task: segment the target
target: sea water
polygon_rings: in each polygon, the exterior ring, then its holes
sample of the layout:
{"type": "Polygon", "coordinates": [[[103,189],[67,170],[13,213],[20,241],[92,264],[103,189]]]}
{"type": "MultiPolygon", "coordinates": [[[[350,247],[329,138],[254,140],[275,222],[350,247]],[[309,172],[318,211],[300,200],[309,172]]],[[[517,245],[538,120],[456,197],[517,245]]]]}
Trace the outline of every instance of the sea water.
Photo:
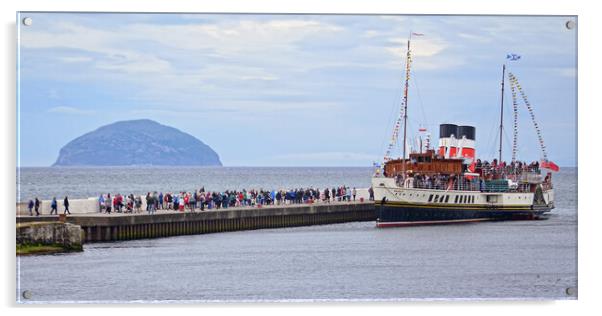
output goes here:
{"type": "Polygon", "coordinates": [[[199,167],[109,167],[105,168],[89,167],[27,167],[18,169],[17,186],[22,202],[37,197],[43,199],[50,199],[54,196],[59,197],[79,198],[98,197],[101,193],[141,194],[152,192],[190,192],[204,187],[209,191],[263,189],[268,190],[306,188],[310,187],[323,189],[344,186],[366,188],[370,186],[370,178],[373,172],[372,168],[357,167],[199,167]]]}
{"type": "MultiPolygon", "coordinates": [[[[17,257],[17,299],[22,302],[92,301],[97,302],[170,301],[331,300],[475,299],[576,299],[577,292],[577,168],[563,168],[555,177],[556,206],[548,220],[491,222],[451,225],[377,229],[374,222],[360,222],[330,225],[233,232],[105,243],[87,243],[81,253],[17,257]],[[30,296],[29,300],[22,297],[25,290],[30,296]]],[[[75,197],[93,196],[100,192],[133,192],[155,190],[193,189],[200,185],[217,189],[261,187],[267,188],[347,185],[362,187],[369,185],[370,168],[203,168],[188,170],[176,168],[113,168],[105,169],[37,168],[21,171],[21,194],[44,196],[69,194],[75,197]]]]}

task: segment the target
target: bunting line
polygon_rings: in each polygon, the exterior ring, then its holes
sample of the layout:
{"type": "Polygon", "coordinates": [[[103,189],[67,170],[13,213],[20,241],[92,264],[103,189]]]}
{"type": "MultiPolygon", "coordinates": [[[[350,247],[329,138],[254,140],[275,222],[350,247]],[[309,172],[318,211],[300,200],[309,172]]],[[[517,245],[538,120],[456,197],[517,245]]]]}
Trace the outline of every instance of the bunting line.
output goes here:
{"type": "MultiPolygon", "coordinates": [[[[400,128],[402,124],[402,121],[406,113],[404,111],[408,98],[404,97],[401,104],[400,109],[399,115],[395,123],[392,135],[385,154],[383,160],[386,162],[391,160],[391,155],[393,148],[398,140],[400,128]]],[[[412,60],[411,55],[410,56],[411,51],[408,51],[407,55],[406,76],[405,75],[406,82],[409,82],[410,76],[410,72],[407,70],[410,68],[412,60]]],[[[403,144],[404,147],[407,144],[403,144]]]]}
{"type": "Polygon", "coordinates": [[[518,130],[518,104],[516,92],[516,89],[514,81],[510,80],[510,84],[512,96],[513,110],[513,133],[512,156],[512,162],[516,161],[517,148],[518,130]]]}
{"type": "Polygon", "coordinates": [[[526,95],[522,89],[518,80],[510,71],[509,74],[509,78],[511,82],[511,86],[515,85],[525,104],[527,108],[536,131],[539,142],[542,152],[544,160],[547,161],[547,156],[546,147],[544,143],[542,134],[538,124],[536,121],[534,113],[531,104],[530,104],[526,95]]]}

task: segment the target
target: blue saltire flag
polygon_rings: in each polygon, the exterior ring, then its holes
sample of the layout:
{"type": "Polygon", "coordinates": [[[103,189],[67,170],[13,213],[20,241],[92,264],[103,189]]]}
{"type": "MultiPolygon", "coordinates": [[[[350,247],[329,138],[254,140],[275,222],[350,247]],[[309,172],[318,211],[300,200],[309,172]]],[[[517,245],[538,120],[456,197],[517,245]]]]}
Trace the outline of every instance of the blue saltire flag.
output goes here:
{"type": "Polygon", "coordinates": [[[514,54],[507,54],[507,57],[506,58],[511,61],[516,61],[520,59],[521,57],[520,55],[514,54]]]}

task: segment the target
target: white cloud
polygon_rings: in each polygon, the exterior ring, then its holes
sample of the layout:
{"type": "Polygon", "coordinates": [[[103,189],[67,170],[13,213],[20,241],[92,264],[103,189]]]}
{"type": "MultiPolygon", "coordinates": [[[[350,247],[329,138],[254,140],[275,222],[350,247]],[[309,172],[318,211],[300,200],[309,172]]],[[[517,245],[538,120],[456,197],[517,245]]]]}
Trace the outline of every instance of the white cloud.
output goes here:
{"type": "MultiPolygon", "coordinates": [[[[135,35],[129,34],[117,29],[110,31],[86,27],[68,22],[56,24],[56,29],[50,30],[30,31],[21,35],[21,45],[25,48],[67,48],[80,50],[101,55],[103,58],[96,58],[96,68],[131,73],[142,73],[166,71],[171,67],[168,62],[155,56],[153,52],[149,52],[130,44],[130,40],[136,39],[135,35]]],[[[90,56],[80,56],[76,57],[61,57],[60,60],[66,63],[93,61],[90,56]]]]}
{"type": "MultiPolygon", "coordinates": [[[[291,95],[315,93],[325,85],[321,81],[309,82],[300,73],[324,74],[334,69],[357,68],[401,71],[405,59],[407,38],[399,35],[409,33],[409,26],[426,35],[412,39],[413,69],[435,70],[457,67],[465,64],[468,57],[458,53],[464,42],[455,40],[459,37],[481,41],[487,40],[487,32],[463,30],[443,34],[434,30],[435,22],[427,22],[414,17],[394,16],[382,16],[381,27],[373,21],[360,26],[341,23],[342,19],[328,19],[307,16],[279,17],[264,20],[257,17],[216,18],[193,14],[186,24],[141,23],[121,24],[106,29],[86,26],[68,22],[57,23],[50,29],[39,30],[31,29],[21,34],[21,44],[27,48],[70,48],[85,51],[93,56],[62,57],[66,64],[88,61],[102,73],[60,73],[63,80],[68,76],[107,80],[132,87],[129,99],[146,101],[150,106],[175,103],[186,104],[192,109],[213,110],[215,106],[221,109],[292,110],[312,105],[305,103],[286,102],[278,104],[256,100],[276,91],[291,95]],[[336,52],[313,50],[312,45],[328,44],[334,41],[341,41],[350,46],[336,52]]],[[[491,29],[497,28],[497,22],[486,24],[491,29]]],[[[321,102],[328,108],[339,104],[321,102]]],[[[452,22],[450,28],[456,28],[452,22]]],[[[318,94],[324,97],[324,91],[318,94]]]]}
{"type": "MultiPolygon", "coordinates": [[[[443,54],[442,52],[450,46],[447,41],[441,38],[434,37],[428,38],[426,36],[413,39],[411,43],[412,61],[412,68],[418,70],[438,70],[452,68],[464,65],[466,61],[462,55],[457,55],[443,54]]],[[[400,69],[400,64],[405,65],[405,61],[407,52],[407,39],[401,38],[390,38],[387,42],[399,44],[396,46],[386,48],[389,53],[395,56],[395,60],[390,63],[390,67],[400,69]]]]}
{"type": "Polygon", "coordinates": [[[128,52],[124,54],[114,55],[107,59],[97,62],[97,68],[106,70],[115,71],[133,74],[158,73],[167,73],[171,68],[171,64],[168,62],[155,56],[148,54],[140,54],[128,52]]]}
{"type": "Polygon", "coordinates": [[[556,74],[562,76],[571,78],[575,78],[577,75],[577,69],[573,67],[559,67],[555,68],[547,68],[554,74],[556,74]]]}
{"type": "Polygon", "coordinates": [[[57,106],[52,108],[51,108],[47,111],[50,113],[70,114],[77,115],[90,115],[95,114],[95,111],[76,108],[67,106],[57,106]]]}
{"type": "Polygon", "coordinates": [[[67,63],[78,63],[89,62],[93,60],[91,57],[81,56],[66,56],[62,57],[57,58],[62,62],[67,63]]]}
{"type": "Polygon", "coordinates": [[[227,21],[211,23],[166,25],[156,24],[135,24],[127,25],[113,32],[113,42],[124,41],[153,41],[166,47],[170,47],[180,50],[188,50],[208,52],[212,53],[217,57],[227,57],[242,54],[261,54],[270,53],[269,56],[277,55],[278,51],[285,52],[292,49],[291,44],[310,35],[341,32],[343,28],[332,24],[311,20],[281,19],[267,21],[239,20],[232,22],[227,21]]]}
{"type": "Polygon", "coordinates": [[[460,37],[464,39],[476,42],[483,43],[488,43],[492,42],[492,37],[487,36],[483,36],[475,33],[465,33],[461,32],[461,33],[456,34],[460,37]]]}
{"type": "Polygon", "coordinates": [[[222,79],[223,80],[258,80],[271,81],[279,79],[278,76],[273,73],[269,72],[265,69],[260,67],[247,66],[222,64],[217,64],[215,65],[208,65],[197,71],[199,72],[195,75],[198,80],[214,81],[222,79]]]}
{"type": "Polygon", "coordinates": [[[362,36],[368,38],[372,38],[377,37],[381,34],[378,31],[374,30],[367,30],[363,32],[362,31],[362,36]]]}
{"type": "MultiPolygon", "coordinates": [[[[301,52],[295,46],[296,42],[307,38],[330,36],[345,29],[337,25],[305,18],[285,18],[276,20],[260,21],[249,19],[185,24],[125,24],[109,29],[95,28],[68,22],[57,23],[50,29],[39,30],[31,29],[23,33],[20,40],[22,47],[31,49],[64,48],[75,49],[94,56],[60,57],[61,61],[67,64],[90,61],[96,69],[107,72],[101,75],[106,79],[130,83],[138,87],[146,87],[132,92],[169,95],[176,93],[198,94],[201,89],[215,88],[242,89],[250,82],[274,82],[282,77],[273,70],[281,69],[286,72],[305,71],[323,61],[317,60],[313,63],[298,62],[309,58],[308,54],[301,52]]],[[[70,73],[70,77],[81,79],[81,74],[70,73]]],[[[95,78],[95,73],[88,73],[88,78],[95,78]]],[[[68,73],[63,73],[63,81],[68,73]]]]}
{"type": "Polygon", "coordinates": [[[339,162],[344,161],[365,162],[369,163],[373,161],[377,161],[381,158],[377,155],[363,153],[351,152],[314,152],[312,153],[294,153],[288,154],[278,155],[271,157],[275,160],[280,160],[307,161],[316,162],[314,161],[339,162]]]}
{"type": "MultiPolygon", "coordinates": [[[[281,111],[309,111],[318,110],[323,111],[333,109],[342,109],[341,104],[330,102],[306,102],[284,101],[269,101],[235,100],[212,100],[204,103],[188,104],[181,106],[175,106],[167,108],[160,108],[154,107],[134,109],[129,112],[134,115],[155,115],[175,117],[202,117],[209,113],[217,113],[221,112],[236,113],[281,113],[281,111]]],[[[246,117],[252,121],[256,117],[246,117]]],[[[237,118],[245,118],[246,114],[237,118]]]]}
{"type": "MultiPolygon", "coordinates": [[[[416,38],[412,40],[411,44],[412,56],[422,56],[431,57],[440,53],[449,46],[443,39],[437,38],[416,38]]],[[[407,38],[401,38],[397,37],[395,38],[390,38],[388,41],[396,46],[392,47],[388,47],[387,50],[391,53],[398,57],[405,57],[407,50],[407,38]]]]}

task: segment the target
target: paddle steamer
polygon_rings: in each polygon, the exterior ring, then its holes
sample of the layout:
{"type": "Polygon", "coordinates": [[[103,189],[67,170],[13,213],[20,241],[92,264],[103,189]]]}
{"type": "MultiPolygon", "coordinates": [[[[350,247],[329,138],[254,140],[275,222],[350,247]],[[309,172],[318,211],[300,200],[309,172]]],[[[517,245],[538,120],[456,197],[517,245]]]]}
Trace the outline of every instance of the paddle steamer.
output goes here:
{"type": "Polygon", "coordinates": [[[425,149],[420,142],[419,149],[406,155],[407,143],[406,135],[407,129],[408,86],[411,60],[410,40],[408,40],[406,65],[405,89],[400,115],[395,126],[391,143],[384,159],[384,164],[376,168],[372,181],[377,212],[377,226],[382,227],[471,222],[490,220],[543,219],[554,207],[554,192],[552,182],[552,172],[559,169],[554,163],[548,160],[542,136],[530,105],[517,79],[512,73],[507,74],[512,90],[514,113],[514,138],[512,160],[508,165],[502,159],[502,138],[504,95],[504,86],[506,75],[506,65],[502,67],[499,156],[490,163],[475,158],[476,129],[471,126],[460,126],[453,124],[441,124],[439,130],[439,143],[437,149],[430,148],[430,141],[427,137],[425,149]],[[517,94],[521,95],[528,109],[538,136],[543,156],[542,161],[526,164],[516,159],[517,119],[517,94]],[[403,156],[392,160],[389,156],[398,134],[403,121],[403,156]]]}

